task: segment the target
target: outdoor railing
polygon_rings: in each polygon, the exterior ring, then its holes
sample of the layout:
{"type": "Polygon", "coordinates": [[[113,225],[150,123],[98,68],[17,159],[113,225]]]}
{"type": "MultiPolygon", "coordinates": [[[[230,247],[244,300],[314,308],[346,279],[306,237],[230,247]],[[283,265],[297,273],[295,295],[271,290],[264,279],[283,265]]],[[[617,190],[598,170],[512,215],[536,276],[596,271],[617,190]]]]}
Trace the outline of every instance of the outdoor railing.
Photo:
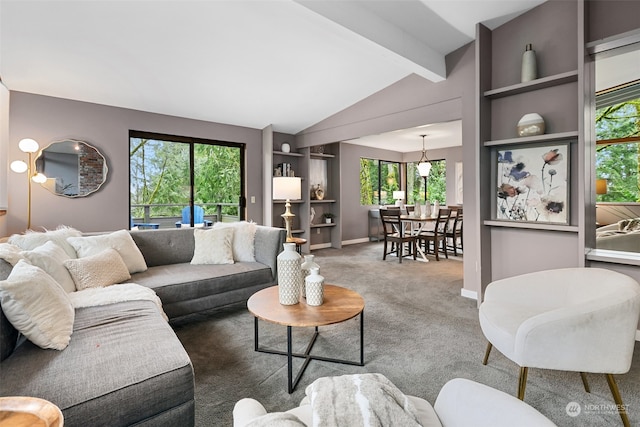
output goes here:
{"type": "MultiPolygon", "coordinates": [[[[133,216],[133,223],[155,224],[159,224],[159,228],[175,228],[175,223],[182,220],[181,210],[188,205],[182,204],[132,204],[130,208],[143,208],[143,216],[133,216]],[[175,208],[177,215],[159,215],[152,212],[154,208],[175,208]]],[[[226,222],[239,221],[240,219],[239,214],[235,215],[223,214],[223,206],[230,206],[235,207],[236,212],[240,213],[240,207],[238,203],[198,203],[197,205],[203,207],[204,211],[204,219],[214,222],[222,221],[226,222]]]]}

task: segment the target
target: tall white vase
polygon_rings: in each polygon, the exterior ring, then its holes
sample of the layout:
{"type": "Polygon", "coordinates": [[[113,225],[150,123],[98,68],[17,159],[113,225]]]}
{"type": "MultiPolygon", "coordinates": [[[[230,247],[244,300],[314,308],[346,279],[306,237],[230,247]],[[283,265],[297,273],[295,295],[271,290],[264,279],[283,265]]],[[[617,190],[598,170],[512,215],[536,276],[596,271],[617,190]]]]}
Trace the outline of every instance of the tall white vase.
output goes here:
{"type": "Polygon", "coordinates": [[[526,82],[534,80],[537,78],[537,64],[535,51],[532,48],[532,44],[527,44],[522,59],[521,82],[526,82]]]}
{"type": "Polygon", "coordinates": [[[434,202],[434,206],[431,215],[435,219],[438,215],[440,207],[439,201],[437,200],[435,200],[434,202]]]}
{"type": "Polygon", "coordinates": [[[296,243],[284,243],[284,251],[280,253],[277,257],[278,292],[280,305],[293,305],[299,303],[300,293],[301,269],[301,256],[296,252],[296,243]]]}

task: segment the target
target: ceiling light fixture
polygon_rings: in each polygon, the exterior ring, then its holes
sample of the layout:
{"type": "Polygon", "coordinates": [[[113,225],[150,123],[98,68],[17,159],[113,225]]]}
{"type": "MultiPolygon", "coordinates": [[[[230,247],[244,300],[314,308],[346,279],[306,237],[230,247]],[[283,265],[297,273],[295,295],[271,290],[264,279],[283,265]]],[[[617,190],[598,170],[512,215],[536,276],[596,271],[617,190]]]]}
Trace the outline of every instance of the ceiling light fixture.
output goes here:
{"type": "Polygon", "coordinates": [[[424,138],[428,135],[424,134],[419,136],[423,137],[422,138],[423,147],[422,151],[422,155],[418,163],[418,171],[421,177],[425,178],[428,177],[432,166],[426,154],[425,143],[424,138]]]}

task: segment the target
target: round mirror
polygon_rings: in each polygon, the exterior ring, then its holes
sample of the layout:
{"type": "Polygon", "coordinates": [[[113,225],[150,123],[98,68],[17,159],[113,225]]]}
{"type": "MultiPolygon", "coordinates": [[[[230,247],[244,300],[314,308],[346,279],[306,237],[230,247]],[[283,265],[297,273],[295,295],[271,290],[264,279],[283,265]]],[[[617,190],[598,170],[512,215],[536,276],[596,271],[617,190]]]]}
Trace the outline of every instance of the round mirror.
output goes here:
{"type": "Polygon", "coordinates": [[[36,171],[45,175],[47,180],[41,185],[54,194],[69,197],[84,197],[98,190],[106,180],[108,168],[105,158],[96,148],[82,141],[72,140],[55,141],[42,150],[36,160],[36,171]]]}

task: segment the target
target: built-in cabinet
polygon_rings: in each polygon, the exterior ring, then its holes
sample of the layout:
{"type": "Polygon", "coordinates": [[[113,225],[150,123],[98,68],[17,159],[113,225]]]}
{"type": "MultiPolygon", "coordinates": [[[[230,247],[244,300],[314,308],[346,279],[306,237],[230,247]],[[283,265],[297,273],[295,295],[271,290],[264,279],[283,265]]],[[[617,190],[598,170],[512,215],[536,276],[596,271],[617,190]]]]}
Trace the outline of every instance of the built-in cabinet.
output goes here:
{"type": "MultiPolygon", "coordinates": [[[[272,176],[283,173],[283,164],[288,165],[294,176],[300,177],[302,187],[301,200],[291,201],[291,210],[295,215],[292,227],[292,234],[296,237],[304,238],[308,242],[302,246],[303,253],[315,249],[328,247],[341,248],[340,197],[340,143],[328,144],[321,147],[308,147],[297,149],[290,142],[291,148],[289,152],[280,151],[281,145],[276,135],[272,157],[272,176]],[[324,213],[333,215],[329,223],[325,221],[324,213]]],[[[284,227],[284,220],[280,215],[285,211],[285,200],[273,200],[272,208],[271,226],[284,227]]],[[[272,200],[270,196],[266,200],[272,200]]]]}
{"type": "Polygon", "coordinates": [[[578,109],[582,74],[579,55],[579,12],[576,2],[548,2],[492,31],[479,23],[476,40],[478,115],[478,130],[481,190],[480,205],[481,230],[479,234],[482,250],[482,261],[476,268],[482,272],[482,288],[489,282],[502,277],[545,268],[580,265],[583,261],[580,250],[579,232],[584,219],[584,146],[578,109]],[[498,151],[520,148],[552,146],[557,143],[566,144],[569,157],[568,172],[567,223],[501,220],[497,219],[498,151]],[[544,118],[546,129],[543,135],[518,137],[517,122],[527,113],[538,113],[544,118]],[[526,82],[520,82],[522,55],[528,43],[533,44],[537,59],[537,79],[526,82]],[[575,253],[575,260],[558,254],[575,253]]]}

